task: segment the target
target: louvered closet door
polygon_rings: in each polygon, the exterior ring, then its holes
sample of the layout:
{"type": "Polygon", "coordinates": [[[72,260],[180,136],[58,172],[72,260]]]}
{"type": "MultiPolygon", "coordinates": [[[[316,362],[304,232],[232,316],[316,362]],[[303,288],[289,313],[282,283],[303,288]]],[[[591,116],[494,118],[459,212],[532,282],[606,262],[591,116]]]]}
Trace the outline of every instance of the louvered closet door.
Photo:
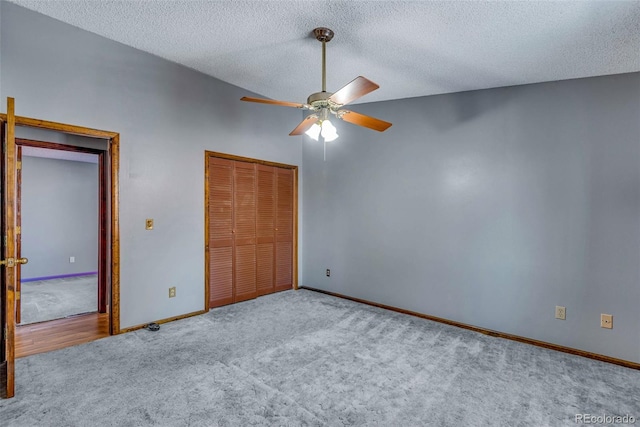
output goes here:
{"type": "Polygon", "coordinates": [[[209,201],[209,275],[210,307],[216,307],[232,303],[233,299],[233,178],[234,161],[209,157],[209,201]]]}
{"type": "Polygon", "coordinates": [[[275,289],[275,231],[276,225],[275,221],[276,207],[276,168],[269,166],[257,165],[257,251],[257,294],[262,295],[273,293],[275,289]]]}
{"type": "Polygon", "coordinates": [[[293,285],[293,208],[294,191],[293,180],[293,171],[289,169],[276,168],[276,268],[276,276],[275,291],[291,289],[293,285]]]}
{"type": "Polygon", "coordinates": [[[256,171],[255,164],[242,162],[235,162],[234,193],[234,268],[235,288],[234,303],[257,297],[256,288],[256,171]]]}

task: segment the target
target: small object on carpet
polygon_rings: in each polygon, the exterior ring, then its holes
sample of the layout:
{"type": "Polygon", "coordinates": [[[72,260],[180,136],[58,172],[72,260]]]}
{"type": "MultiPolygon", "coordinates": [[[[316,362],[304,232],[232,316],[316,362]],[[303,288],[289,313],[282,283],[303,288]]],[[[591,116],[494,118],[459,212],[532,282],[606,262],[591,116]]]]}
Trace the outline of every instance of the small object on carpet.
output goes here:
{"type": "Polygon", "coordinates": [[[145,324],[145,328],[151,331],[157,331],[160,329],[160,325],[152,322],[146,325],[145,324]]]}

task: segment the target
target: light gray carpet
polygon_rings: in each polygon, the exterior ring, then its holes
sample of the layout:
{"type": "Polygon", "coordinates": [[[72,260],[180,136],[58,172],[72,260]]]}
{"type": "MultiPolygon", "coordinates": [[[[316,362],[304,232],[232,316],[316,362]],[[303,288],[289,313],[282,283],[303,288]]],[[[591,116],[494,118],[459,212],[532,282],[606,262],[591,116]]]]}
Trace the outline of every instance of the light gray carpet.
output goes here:
{"type": "Polygon", "coordinates": [[[211,311],[207,314],[162,325],[160,332],[141,330],[79,346],[17,360],[17,398],[0,401],[0,418],[3,426],[305,426],[496,426],[573,426],[575,413],[620,415],[631,414],[640,419],[640,371],[505,340],[308,291],[286,291],[211,311]]]}
{"type": "Polygon", "coordinates": [[[21,325],[62,318],[77,314],[97,311],[97,275],[55,279],[21,283],[22,318],[21,325]]]}

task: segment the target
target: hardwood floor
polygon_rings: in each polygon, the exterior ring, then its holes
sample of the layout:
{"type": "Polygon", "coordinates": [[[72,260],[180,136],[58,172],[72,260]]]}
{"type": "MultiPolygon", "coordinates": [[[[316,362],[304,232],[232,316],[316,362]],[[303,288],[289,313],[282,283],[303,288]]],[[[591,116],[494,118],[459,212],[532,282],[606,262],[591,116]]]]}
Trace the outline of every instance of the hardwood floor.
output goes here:
{"type": "Polygon", "coordinates": [[[92,341],[109,335],[109,313],[90,313],[62,319],[20,326],[16,327],[15,337],[16,349],[16,358],[42,353],[92,341]]]}

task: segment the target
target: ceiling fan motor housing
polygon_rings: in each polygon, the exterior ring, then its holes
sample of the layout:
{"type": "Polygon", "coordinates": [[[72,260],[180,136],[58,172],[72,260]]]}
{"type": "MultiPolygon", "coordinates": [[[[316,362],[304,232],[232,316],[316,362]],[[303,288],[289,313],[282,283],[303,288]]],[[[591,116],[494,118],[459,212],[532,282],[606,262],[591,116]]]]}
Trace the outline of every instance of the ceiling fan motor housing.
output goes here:
{"type": "Polygon", "coordinates": [[[328,99],[334,94],[330,92],[317,92],[310,95],[307,100],[307,104],[312,107],[310,109],[314,110],[318,110],[324,108],[335,108],[340,107],[328,99]]]}

